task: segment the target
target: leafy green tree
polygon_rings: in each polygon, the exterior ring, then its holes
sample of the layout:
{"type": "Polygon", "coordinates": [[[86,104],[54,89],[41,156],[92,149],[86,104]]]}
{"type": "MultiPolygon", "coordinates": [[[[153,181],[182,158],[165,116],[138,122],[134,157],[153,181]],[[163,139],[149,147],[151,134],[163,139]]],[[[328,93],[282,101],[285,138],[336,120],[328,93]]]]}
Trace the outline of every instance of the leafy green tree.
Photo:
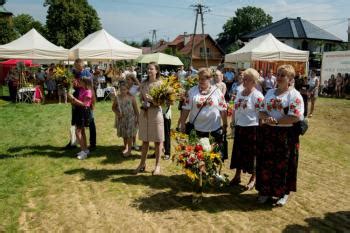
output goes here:
{"type": "Polygon", "coordinates": [[[100,20],[94,8],[88,4],[87,0],[76,0],[72,1],[62,0],[45,0],[44,6],[48,6],[48,13],[46,18],[47,34],[48,39],[55,44],[60,45],[66,48],[70,48],[72,47],[83,39],[89,34],[101,29],[101,25],[100,20]]]}
{"type": "Polygon", "coordinates": [[[18,38],[20,36],[16,32],[13,25],[9,19],[4,18],[0,18],[0,44],[5,44],[10,42],[18,38]]]}
{"type": "Polygon", "coordinates": [[[272,17],[268,14],[265,13],[263,9],[251,6],[241,8],[237,9],[234,16],[227,21],[223,26],[223,32],[218,35],[217,43],[227,52],[232,52],[228,50],[238,49],[237,40],[242,36],[246,34],[257,30],[272,23],[272,17]]]}
{"type": "Polygon", "coordinates": [[[124,43],[131,46],[136,48],[140,48],[141,46],[141,44],[135,41],[130,41],[124,40],[123,43],[124,43]]]}
{"type": "Polygon", "coordinates": [[[34,28],[40,33],[45,36],[46,32],[46,28],[45,27],[41,22],[34,19],[31,15],[27,14],[20,14],[16,16],[13,19],[14,26],[17,32],[22,35],[26,33],[33,28],[34,28]]]}
{"type": "Polygon", "coordinates": [[[176,48],[175,50],[169,47],[167,48],[163,51],[166,54],[178,57],[182,62],[184,65],[184,67],[188,68],[190,66],[190,62],[191,62],[190,56],[182,55],[184,54],[180,53],[176,48]]]}
{"type": "Polygon", "coordinates": [[[152,45],[151,41],[147,38],[145,39],[141,42],[141,46],[144,47],[151,47],[152,45]]]}

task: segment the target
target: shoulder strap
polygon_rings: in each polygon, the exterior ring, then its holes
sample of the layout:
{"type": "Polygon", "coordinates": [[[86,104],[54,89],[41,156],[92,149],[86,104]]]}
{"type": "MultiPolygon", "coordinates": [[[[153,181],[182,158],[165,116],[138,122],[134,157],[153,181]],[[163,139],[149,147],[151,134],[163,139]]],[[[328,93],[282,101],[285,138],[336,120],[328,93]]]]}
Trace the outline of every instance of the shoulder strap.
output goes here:
{"type": "Polygon", "coordinates": [[[219,88],[217,86],[210,94],[206,99],[205,101],[199,110],[194,119],[192,123],[193,125],[198,116],[201,111],[205,105],[210,96],[219,88]]]}

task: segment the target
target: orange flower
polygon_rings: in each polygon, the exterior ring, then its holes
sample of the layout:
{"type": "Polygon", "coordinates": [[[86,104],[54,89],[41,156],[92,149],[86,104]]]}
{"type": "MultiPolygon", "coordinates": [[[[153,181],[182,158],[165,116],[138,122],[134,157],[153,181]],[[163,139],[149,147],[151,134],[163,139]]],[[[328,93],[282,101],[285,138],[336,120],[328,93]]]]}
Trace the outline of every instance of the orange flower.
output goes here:
{"type": "Polygon", "coordinates": [[[193,146],[189,145],[187,145],[185,149],[187,151],[185,152],[189,152],[193,151],[193,146]]]}

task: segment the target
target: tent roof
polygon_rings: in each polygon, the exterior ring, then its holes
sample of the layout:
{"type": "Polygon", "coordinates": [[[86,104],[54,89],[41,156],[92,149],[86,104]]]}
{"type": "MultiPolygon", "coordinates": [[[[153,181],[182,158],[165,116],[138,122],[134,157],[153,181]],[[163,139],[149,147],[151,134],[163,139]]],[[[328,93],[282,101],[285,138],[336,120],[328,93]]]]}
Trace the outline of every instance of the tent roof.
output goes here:
{"type": "Polygon", "coordinates": [[[157,62],[159,66],[160,65],[173,65],[178,66],[183,65],[183,64],[179,58],[175,56],[167,55],[169,54],[159,53],[154,53],[152,54],[148,54],[142,55],[138,58],[135,60],[139,63],[144,63],[157,62]]]}
{"type": "Polygon", "coordinates": [[[47,59],[64,60],[68,58],[68,50],[57,46],[47,40],[39,33],[33,28],[25,34],[19,38],[9,43],[4,45],[0,45],[0,58],[7,58],[12,59],[10,58],[21,59],[47,59]]]}
{"type": "Polygon", "coordinates": [[[89,35],[76,45],[70,49],[70,59],[74,59],[79,58],[89,60],[125,60],[134,59],[138,57],[142,54],[142,50],[128,45],[115,38],[103,29],[93,33],[89,35]]]}
{"type": "Polygon", "coordinates": [[[225,62],[249,62],[253,60],[276,61],[280,60],[289,61],[301,61],[305,62],[308,61],[309,52],[295,49],[283,43],[278,40],[270,33],[265,35],[258,37],[252,40],[248,43],[242,48],[236,51],[225,56],[225,62]]]}

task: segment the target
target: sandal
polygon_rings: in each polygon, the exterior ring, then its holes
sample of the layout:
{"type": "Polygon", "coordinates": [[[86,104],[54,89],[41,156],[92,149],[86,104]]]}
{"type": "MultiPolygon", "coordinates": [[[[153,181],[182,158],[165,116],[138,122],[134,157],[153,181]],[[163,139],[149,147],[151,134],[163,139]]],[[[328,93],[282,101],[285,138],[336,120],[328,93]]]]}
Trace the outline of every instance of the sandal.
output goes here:
{"type": "Polygon", "coordinates": [[[152,175],[160,175],[161,174],[160,167],[161,166],[156,166],[156,168],[152,171],[152,175]]]}
{"type": "Polygon", "coordinates": [[[134,175],[135,173],[135,175],[139,173],[144,172],[146,168],[146,165],[141,166],[140,164],[133,172],[134,175]]]}
{"type": "Polygon", "coordinates": [[[128,153],[123,153],[122,156],[124,158],[129,158],[127,157],[131,156],[131,152],[126,152],[128,153]]]}
{"type": "Polygon", "coordinates": [[[240,184],[241,182],[241,178],[240,177],[236,178],[238,177],[234,177],[229,183],[230,186],[235,186],[240,184]]]}
{"type": "Polygon", "coordinates": [[[247,191],[248,191],[252,190],[255,186],[255,180],[253,181],[249,181],[249,182],[246,186],[247,191]]]}

